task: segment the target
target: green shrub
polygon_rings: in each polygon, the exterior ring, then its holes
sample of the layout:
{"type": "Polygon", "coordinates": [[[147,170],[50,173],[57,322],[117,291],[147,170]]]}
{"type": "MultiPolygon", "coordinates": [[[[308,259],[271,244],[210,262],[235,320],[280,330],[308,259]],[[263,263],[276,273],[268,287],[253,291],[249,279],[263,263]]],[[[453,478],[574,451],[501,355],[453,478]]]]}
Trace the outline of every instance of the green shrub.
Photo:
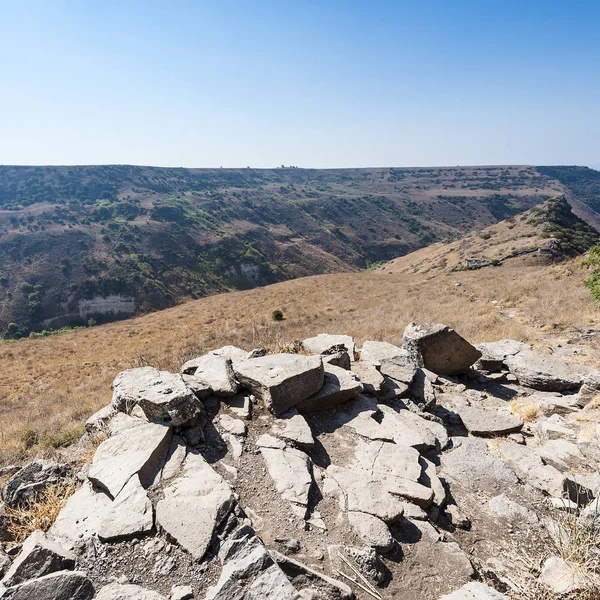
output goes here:
{"type": "Polygon", "coordinates": [[[283,312],[281,310],[277,309],[272,312],[272,317],[273,321],[282,321],[284,318],[283,312]]]}

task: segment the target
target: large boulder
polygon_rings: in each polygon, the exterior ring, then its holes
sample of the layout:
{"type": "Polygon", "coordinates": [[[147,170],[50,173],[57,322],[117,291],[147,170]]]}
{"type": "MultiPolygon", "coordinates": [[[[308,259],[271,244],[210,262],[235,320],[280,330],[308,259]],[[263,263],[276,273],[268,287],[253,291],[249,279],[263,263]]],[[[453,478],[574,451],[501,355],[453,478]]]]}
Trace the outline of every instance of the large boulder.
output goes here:
{"type": "Polygon", "coordinates": [[[167,452],[171,438],[171,427],[163,424],[155,423],[148,423],[126,429],[104,441],[98,448],[88,473],[88,478],[94,485],[107,491],[112,498],[116,497],[134,475],[139,474],[141,481],[152,481],[155,474],[161,465],[161,460],[167,452]]]}
{"type": "Polygon", "coordinates": [[[280,414],[295,406],[320,390],[324,381],[324,367],[320,356],[307,356],[291,354],[275,354],[257,358],[247,359],[234,366],[235,373],[239,382],[264,402],[269,409],[276,414],[280,414]]]}
{"type": "Polygon", "coordinates": [[[425,324],[410,323],[405,329],[403,337],[403,346],[410,354],[417,365],[438,374],[454,375],[466,372],[482,355],[480,351],[463,338],[453,329],[446,325],[433,323],[425,324]]]}
{"type": "Polygon", "coordinates": [[[475,346],[482,354],[481,358],[475,363],[474,368],[480,370],[493,372],[499,370],[505,366],[506,360],[509,356],[513,356],[521,351],[530,349],[530,346],[522,342],[510,339],[504,339],[499,341],[479,344],[475,346]]]}
{"type": "Polygon", "coordinates": [[[302,343],[304,350],[310,354],[333,354],[343,349],[347,351],[353,360],[355,352],[355,343],[353,337],[346,335],[332,335],[323,333],[313,337],[305,339],[302,343]]]}
{"type": "Polygon", "coordinates": [[[214,354],[207,354],[188,361],[181,368],[182,374],[191,375],[207,383],[212,388],[214,396],[221,397],[230,397],[235,395],[238,390],[238,386],[232,366],[232,361],[225,356],[214,354]]]}
{"type": "Polygon", "coordinates": [[[215,530],[228,515],[233,505],[234,495],[231,487],[206,461],[200,454],[191,451],[185,459],[180,476],[173,479],[164,490],[164,496],[156,505],[156,524],[197,560],[202,559],[211,542],[215,530]]]}
{"type": "Polygon", "coordinates": [[[24,467],[16,472],[6,483],[2,489],[2,498],[8,507],[15,508],[20,504],[32,498],[47,487],[58,482],[62,478],[68,474],[68,469],[66,465],[47,460],[36,460],[29,463],[24,467]]]}
{"type": "Polygon", "coordinates": [[[582,385],[584,378],[580,368],[569,364],[558,358],[540,355],[530,350],[524,350],[507,358],[506,364],[511,373],[516,376],[520,384],[541,391],[559,392],[577,388],[582,385]]]}
{"type": "Polygon", "coordinates": [[[201,402],[185,383],[181,375],[155,369],[151,367],[145,367],[126,370],[118,374],[113,383],[113,392],[112,405],[117,411],[129,413],[138,405],[148,421],[171,420],[174,426],[183,426],[193,421],[203,410],[201,402]]]}
{"type": "Polygon", "coordinates": [[[54,541],[47,538],[42,531],[36,530],[24,542],[20,553],[14,561],[2,580],[2,584],[8,587],[17,585],[25,581],[41,577],[56,571],[73,569],[75,565],[75,556],[54,541]]]}
{"type": "Polygon", "coordinates": [[[0,595],[1,600],[92,600],[94,596],[94,588],[91,582],[83,572],[73,571],[59,571],[36,579],[34,579],[6,589],[0,595]]]}
{"type": "Polygon", "coordinates": [[[303,413],[309,413],[323,410],[334,407],[355,397],[363,391],[363,387],[361,383],[354,373],[331,364],[324,364],[324,380],[323,385],[320,390],[305,400],[296,405],[297,410],[303,413]]]}

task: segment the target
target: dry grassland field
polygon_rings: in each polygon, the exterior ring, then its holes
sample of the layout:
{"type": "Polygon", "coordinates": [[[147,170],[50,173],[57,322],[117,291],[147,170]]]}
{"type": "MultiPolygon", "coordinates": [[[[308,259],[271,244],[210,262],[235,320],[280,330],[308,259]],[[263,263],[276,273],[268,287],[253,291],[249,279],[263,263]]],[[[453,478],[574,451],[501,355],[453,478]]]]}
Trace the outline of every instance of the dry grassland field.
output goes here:
{"type": "Polygon", "coordinates": [[[248,349],[264,345],[275,351],[283,344],[322,332],[352,334],[360,345],[366,338],[400,343],[404,327],[410,322],[443,322],[452,326],[473,343],[510,337],[536,344],[540,348],[561,345],[558,352],[569,352],[583,338],[586,342],[571,359],[594,363],[600,322],[598,310],[583,283],[587,273],[578,259],[549,266],[530,264],[525,256],[507,261],[502,267],[460,272],[394,273],[393,263],[377,271],[317,276],[281,283],[258,289],[212,296],[138,318],[51,337],[7,343],[0,346],[0,464],[7,464],[35,454],[50,454],[80,438],[86,418],[111,400],[111,382],[120,369],[147,364],[176,371],[185,359],[229,343],[248,349]],[[282,310],[286,319],[277,323],[270,317],[274,309],[282,310]]]}

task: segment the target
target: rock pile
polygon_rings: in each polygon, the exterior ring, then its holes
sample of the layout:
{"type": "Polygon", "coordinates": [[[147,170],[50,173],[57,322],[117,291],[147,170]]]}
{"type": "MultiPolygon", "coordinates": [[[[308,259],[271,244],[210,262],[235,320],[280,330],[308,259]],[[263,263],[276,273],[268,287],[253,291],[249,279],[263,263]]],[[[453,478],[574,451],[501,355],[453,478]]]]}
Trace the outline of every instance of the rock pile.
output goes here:
{"type": "MultiPolygon", "coordinates": [[[[0,553],[0,598],[178,600],[336,599],[402,597],[411,600],[499,600],[512,590],[513,552],[498,550],[510,547],[515,532],[523,534],[526,550],[546,545],[552,533],[560,530],[554,514],[565,509],[595,521],[600,478],[594,466],[600,455],[600,428],[583,444],[576,418],[599,391],[600,372],[536,353],[520,341],[508,340],[473,346],[452,329],[440,324],[408,325],[401,345],[367,340],[359,351],[351,337],[323,334],[303,341],[302,353],[276,354],[225,347],[185,363],[178,375],[148,367],[125,370],[114,381],[112,403],[88,419],[87,436],[105,435],[90,465],[77,474],[81,483],[46,534],[36,530],[21,547],[0,553]]],[[[19,506],[68,474],[66,465],[37,460],[15,471],[1,490],[6,507],[19,506]]],[[[565,589],[564,571],[575,567],[556,555],[545,562],[540,581],[559,595],[565,589]]],[[[593,585],[582,576],[568,587],[593,585]]]]}

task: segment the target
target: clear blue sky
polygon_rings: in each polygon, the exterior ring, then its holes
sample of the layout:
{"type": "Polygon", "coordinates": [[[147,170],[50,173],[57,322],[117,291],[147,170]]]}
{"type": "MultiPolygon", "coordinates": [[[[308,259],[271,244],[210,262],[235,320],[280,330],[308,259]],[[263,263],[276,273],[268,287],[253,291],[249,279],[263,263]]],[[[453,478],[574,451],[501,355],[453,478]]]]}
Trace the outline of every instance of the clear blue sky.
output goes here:
{"type": "Polygon", "coordinates": [[[395,166],[528,163],[600,165],[600,2],[572,0],[318,1],[255,1],[0,0],[0,164],[75,164],[124,163],[175,166],[267,167],[288,163],[306,167],[395,166]]]}

